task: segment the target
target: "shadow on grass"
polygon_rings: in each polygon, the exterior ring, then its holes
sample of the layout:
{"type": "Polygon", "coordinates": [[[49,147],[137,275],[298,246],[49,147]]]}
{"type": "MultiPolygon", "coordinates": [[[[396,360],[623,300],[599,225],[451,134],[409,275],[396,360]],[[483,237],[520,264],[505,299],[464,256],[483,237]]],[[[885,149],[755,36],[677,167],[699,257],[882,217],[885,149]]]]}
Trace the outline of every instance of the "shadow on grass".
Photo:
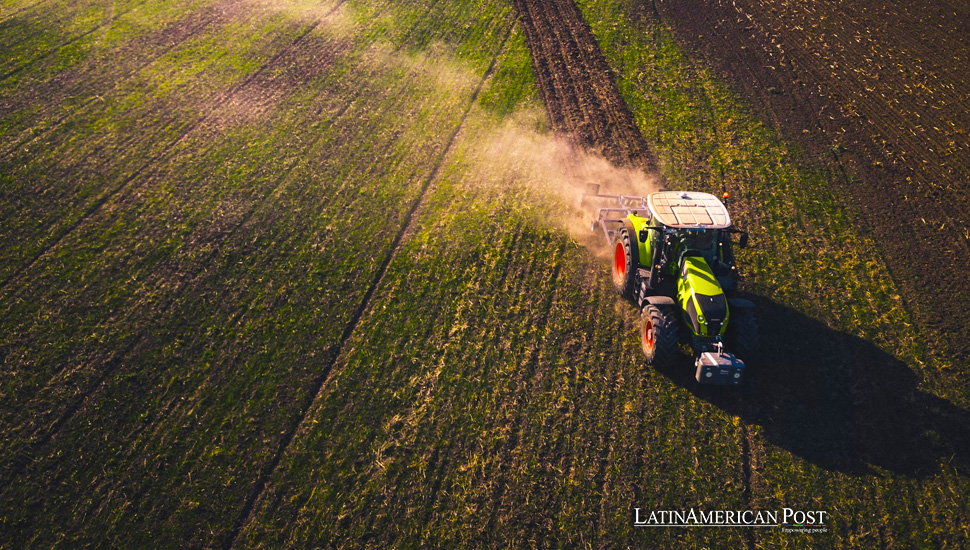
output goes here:
{"type": "Polygon", "coordinates": [[[872,465],[908,477],[924,477],[938,473],[945,462],[964,472],[970,472],[970,412],[919,388],[920,379],[907,365],[864,340],[829,328],[824,323],[766,299],[755,297],[763,347],[759,359],[751,364],[745,385],[738,389],[697,385],[690,366],[659,371],[696,396],[742,418],[747,423],[761,426],[767,441],[828,470],[857,475],[872,473],[872,465]]]}

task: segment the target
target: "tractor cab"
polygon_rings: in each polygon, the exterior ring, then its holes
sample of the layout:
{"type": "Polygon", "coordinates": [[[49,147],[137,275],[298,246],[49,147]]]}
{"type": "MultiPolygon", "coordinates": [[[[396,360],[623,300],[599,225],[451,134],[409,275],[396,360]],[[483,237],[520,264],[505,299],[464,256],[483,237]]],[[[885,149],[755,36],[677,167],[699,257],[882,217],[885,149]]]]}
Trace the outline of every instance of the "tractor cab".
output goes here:
{"type": "Polygon", "coordinates": [[[655,244],[664,248],[661,255],[669,264],[669,270],[672,274],[683,269],[686,257],[701,257],[717,277],[724,277],[730,287],[736,286],[726,280],[735,276],[734,261],[729,235],[731,219],[726,207],[717,197],[706,193],[674,191],[649,194],[646,201],[655,224],[665,228],[666,238],[655,240],[655,244]]]}

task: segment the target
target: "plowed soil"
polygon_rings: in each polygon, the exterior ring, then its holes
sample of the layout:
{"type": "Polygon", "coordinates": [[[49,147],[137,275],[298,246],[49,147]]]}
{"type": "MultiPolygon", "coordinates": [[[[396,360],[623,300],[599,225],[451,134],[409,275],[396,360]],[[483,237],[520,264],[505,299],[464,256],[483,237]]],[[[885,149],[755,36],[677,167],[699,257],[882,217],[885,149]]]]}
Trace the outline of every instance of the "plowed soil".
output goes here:
{"type": "MultiPolygon", "coordinates": [[[[967,284],[970,262],[970,138],[966,135],[970,124],[970,81],[970,30],[965,24],[970,16],[970,6],[957,2],[918,3],[895,0],[877,2],[789,2],[778,0],[661,0],[653,4],[684,44],[699,51],[727,80],[736,84],[768,120],[811,154],[826,161],[861,226],[873,237],[911,311],[921,318],[913,321],[953,343],[970,341],[970,288],[967,284]]],[[[950,348],[945,354],[966,360],[966,351],[950,348]]]]}
{"type": "Polygon", "coordinates": [[[572,0],[516,0],[515,4],[532,56],[533,66],[551,124],[557,132],[570,136],[586,148],[600,153],[615,163],[651,170],[655,167],[647,146],[618,90],[615,79],[592,34],[572,0]]]}

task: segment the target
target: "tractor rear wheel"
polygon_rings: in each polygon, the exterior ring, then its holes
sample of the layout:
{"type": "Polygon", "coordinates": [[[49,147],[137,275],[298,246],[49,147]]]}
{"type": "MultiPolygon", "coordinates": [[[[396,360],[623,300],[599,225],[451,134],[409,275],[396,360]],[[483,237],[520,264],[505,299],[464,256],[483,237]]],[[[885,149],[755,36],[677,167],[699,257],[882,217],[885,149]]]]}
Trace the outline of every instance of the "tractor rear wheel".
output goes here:
{"type": "Polygon", "coordinates": [[[648,363],[662,369],[674,366],[679,355],[678,344],[678,328],[675,314],[671,312],[666,312],[653,305],[647,305],[643,310],[641,316],[640,331],[642,351],[648,363]]]}
{"type": "Polygon", "coordinates": [[[634,256],[636,252],[632,247],[637,245],[632,240],[628,231],[625,227],[619,229],[618,237],[615,244],[612,271],[614,287],[619,294],[625,298],[633,300],[635,287],[635,274],[638,267],[634,261],[634,256]]]}
{"type": "Polygon", "coordinates": [[[731,352],[746,362],[756,361],[760,346],[759,328],[753,310],[745,308],[734,308],[731,312],[728,329],[732,346],[731,352]]]}

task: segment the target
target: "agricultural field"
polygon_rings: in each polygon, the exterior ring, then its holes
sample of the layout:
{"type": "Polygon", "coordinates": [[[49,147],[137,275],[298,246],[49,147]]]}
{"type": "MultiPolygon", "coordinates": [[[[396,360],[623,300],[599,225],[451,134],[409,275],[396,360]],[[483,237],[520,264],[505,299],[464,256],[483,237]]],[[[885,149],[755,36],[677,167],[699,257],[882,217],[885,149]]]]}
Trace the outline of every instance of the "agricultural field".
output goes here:
{"type": "Polygon", "coordinates": [[[970,296],[965,285],[970,247],[970,136],[970,80],[970,31],[964,23],[970,15],[970,7],[958,1],[921,4],[891,0],[874,4],[860,2],[803,4],[785,2],[662,0],[653,4],[682,41],[701,51],[717,72],[740,89],[767,121],[825,165],[833,190],[846,196],[857,226],[874,241],[917,325],[925,327],[932,352],[942,359],[955,358],[966,365],[970,358],[962,343],[970,340],[970,296]]]}
{"type": "MultiPolygon", "coordinates": [[[[970,440],[967,429],[967,387],[959,380],[968,369],[965,358],[951,349],[960,332],[947,333],[918,319],[923,307],[943,308],[961,304],[960,294],[944,294],[938,285],[921,289],[923,304],[915,307],[896,283],[898,260],[864,221],[861,206],[842,194],[846,170],[832,166],[830,152],[783,144],[787,127],[773,120],[744,89],[727,85],[707,62],[728,47],[708,45],[709,58],[688,56],[682,45],[698,27],[683,27],[666,11],[674,5],[660,2],[636,6],[593,0],[578,3],[618,77],[618,84],[644,136],[650,137],[663,171],[692,188],[732,191],[735,210],[759,241],[754,250],[747,251],[747,289],[756,294],[767,349],[759,377],[741,403],[721,405],[747,423],[752,503],[783,499],[835,503],[854,529],[834,530],[836,545],[922,547],[960,547],[966,536],[966,508],[957,496],[965,492],[970,440]],[[682,41],[671,40],[677,28],[682,41]]],[[[682,17],[700,17],[707,6],[677,2],[682,17]]],[[[798,543],[782,537],[749,540],[769,546],[798,543]]]]}
{"type": "MultiPolygon", "coordinates": [[[[955,343],[967,326],[947,323],[962,301],[950,272],[917,286],[913,262],[963,258],[954,232],[913,228],[913,237],[941,254],[917,253],[879,220],[891,214],[961,227],[964,111],[940,113],[952,151],[932,173],[917,141],[893,139],[894,124],[921,134],[890,102],[856,106],[903,156],[877,164],[858,120],[834,143],[830,123],[806,118],[840,105],[843,78],[817,75],[819,94],[756,92],[776,73],[734,71],[755,61],[715,55],[748,29],[726,16],[705,40],[694,39],[705,2],[604,0],[283,0],[74,1],[24,0],[0,5],[0,548],[605,547],[966,547],[970,542],[970,400],[966,358],[955,343]],[[660,371],[644,365],[636,333],[638,312],[613,291],[606,262],[575,203],[576,192],[592,180],[644,193],[663,185],[732,194],[732,216],[753,235],[753,247],[739,253],[745,289],[758,306],[765,350],[743,389],[698,387],[688,367],[660,371]],[[784,533],[779,529],[641,529],[632,524],[636,509],[828,510],[827,534],[784,533]],[[914,200],[870,201],[876,181],[914,200]],[[879,169],[919,182],[909,190],[879,169]],[[778,115],[774,97],[783,97],[791,119],[778,115]],[[816,122],[805,136],[792,120],[816,122]]],[[[802,83],[816,69],[811,26],[790,34],[770,25],[790,24],[782,6],[734,2],[769,37],[808,37],[786,58],[802,83]]],[[[826,25],[859,25],[861,14],[827,5],[826,25]]],[[[854,68],[860,53],[839,49],[839,67],[854,68]]],[[[913,52],[904,43],[884,54],[898,60],[913,52]]],[[[781,73],[775,91],[793,89],[781,73]]]]}

